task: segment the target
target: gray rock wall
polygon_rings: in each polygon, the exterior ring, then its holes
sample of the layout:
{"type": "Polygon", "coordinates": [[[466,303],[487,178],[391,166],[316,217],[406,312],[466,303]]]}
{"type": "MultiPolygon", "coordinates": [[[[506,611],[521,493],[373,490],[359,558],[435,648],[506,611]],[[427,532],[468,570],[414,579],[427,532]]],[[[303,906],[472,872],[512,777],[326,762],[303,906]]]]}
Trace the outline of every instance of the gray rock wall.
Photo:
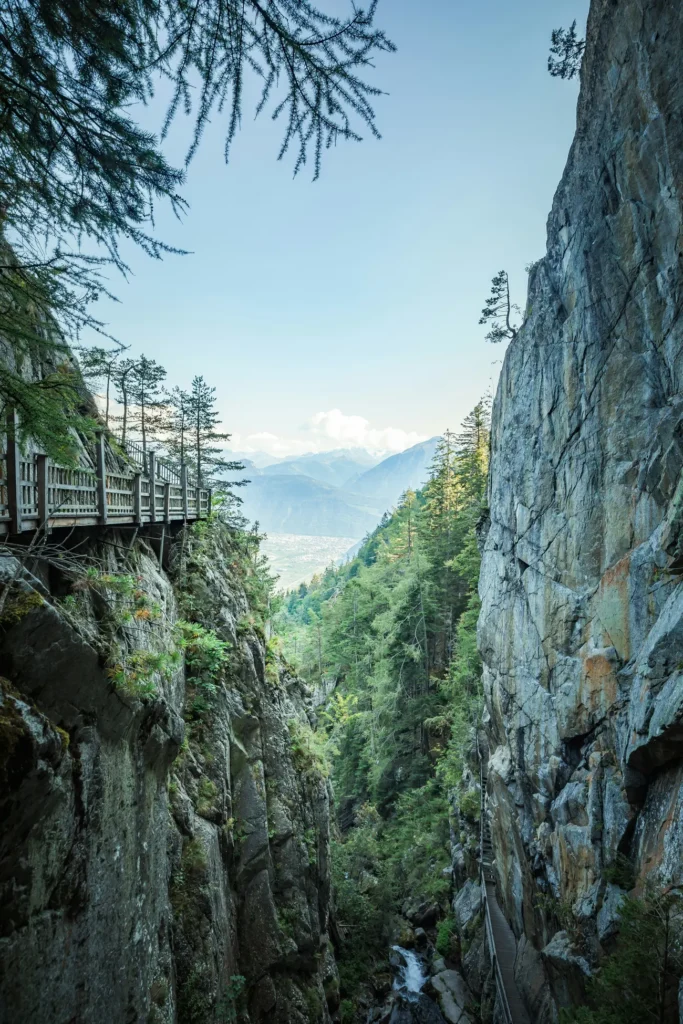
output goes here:
{"type": "Polygon", "coordinates": [[[119,599],[95,589],[79,596],[76,611],[62,600],[68,590],[58,570],[37,566],[44,603],[24,600],[30,589],[20,590],[4,609],[0,647],[0,1017],[1,1024],[211,1024],[230,1020],[237,1006],[244,1022],[286,1024],[328,1021],[339,997],[336,970],[327,937],[329,909],[329,800],[326,780],[293,741],[309,722],[310,694],[267,653],[264,639],[250,621],[250,612],[226,535],[218,529],[200,543],[186,539],[171,551],[171,582],[145,538],[134,542],[112,533],[85,546],[93,563],[109,572],[134,572],[156,609],[152,619],[122,620],[119,599]],[[171,649],[179,597],[196,603],[201,619],[230,644],[228,674],[208,713],[193,714],[183,660],[156,676],[156,695],[137,699],[113,685],[106,654],[116,643],[142,650],[171,649]]]}
{"type": "MultiPolygon", "coordinates": [[[[541,951],[552,939],[559,922],[548,910],[548,898],[562,900],[590,958],[613,931],[610,909],[615,895],[604,879],[621,854],[631,858],[640,885],[648,878],[659,885],[682,880],[683,802],[683,349],[681,250],[683,178],[683,6],[666,0],[592,0],[575,138],[548,222],[548,251],[530,273],[526,323],[508,349],[494,405],[489,523],[486,527],[481,584],[480,648],[484,659],[491,756],[488,774],[496,864],[505,905],[516,930],[541,951]]],[[[543,958],[557,1004],[567,1000],[581,968],[564,957],[566,970],[558,972],[559,940],[543,958]]],[[[539,981],[523,971],[521,983],[533,989],[539,981]]],[[[538,1019],[552,1018],[550,1007],[538,1019]]]]}

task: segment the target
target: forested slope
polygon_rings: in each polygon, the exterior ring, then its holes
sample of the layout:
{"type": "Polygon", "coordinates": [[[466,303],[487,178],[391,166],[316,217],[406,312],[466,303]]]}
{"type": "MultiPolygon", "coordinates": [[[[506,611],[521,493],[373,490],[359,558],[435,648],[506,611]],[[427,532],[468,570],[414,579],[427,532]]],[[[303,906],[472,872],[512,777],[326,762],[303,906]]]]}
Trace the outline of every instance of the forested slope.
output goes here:
{"type": "Polygon", "coordinates": [[[392,934],[401,935],[396,919],[405,901],[437,904],[436,917],[442,917],[441,946],[446,953],[455,927],[447,909],[451,883],[451,841],[461,829],[473,855],[471,827],[478,816],[478,798],[470,780],[475,728],[482,710],[480,668],[476,645],[478,554],[476,531],[485,498],[489,440],[487,405],[482,401],[468,416],[459,434],[446,433],[437,446],[430,479],[423,491],[405,493],[398,506],[366,540],[355,559],[337,569],[332,568],[288,596],[274,622],[284,655],[318,690],[320,743],[331,763],[338,832],[332,851],[337,911],[342,927],[356,936],[352,946],[341,943],[338,952],[347,1013],[373,970],[379,969],[392,934]]]}

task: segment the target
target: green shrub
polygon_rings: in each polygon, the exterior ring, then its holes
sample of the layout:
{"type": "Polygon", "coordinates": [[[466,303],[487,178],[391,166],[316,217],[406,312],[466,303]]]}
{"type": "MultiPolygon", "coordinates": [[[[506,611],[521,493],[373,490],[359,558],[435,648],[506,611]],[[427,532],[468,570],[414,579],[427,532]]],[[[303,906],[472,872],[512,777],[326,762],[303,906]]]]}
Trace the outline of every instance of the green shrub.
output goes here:
{"type": "Polygon", "coordinates": [[[657,894],[649,892],[642,898],[624,897],[620,906],[620,929],[614,951],[605,960],[596,974],[587,984],[587,1005],[574,1009],[562,1011],[561,1024],[645,1024],[649,1021],[659,1024],[678,1024],[678,987],[683,968],[683,901],[679,892],[675,890],[657,894]]]}
{"type": "Polygon", "coordinates": [[[182,856],[182,866],[183,874],[192,875],[200,875],[205,872],[207,865],[207,855],[204,847],[198,837],[188,841],[184,846],[182,856]]]}
{"type": "Polygon", "coordinates": [[[215,808],[216,798],[218,794],[218,790],[214,782],[207,778],[203,777],[198,788],[198,795],[196,805],[196,810],[199,815],[206,816],[210,814],[215,808]]]}
{"type": "Polygon", "coordinates": [[[353,1001],[349,999],[344,999],[340,1004],[339,1011],[341,1024],[354,1024],[356,1017],[355,1009],[353,1001]]]}
{"type": "Polygon", "coordinates": [[[216,1018],[217,1024],[230,1024],[237,1020],[239,1006],[243,992],[246,980],[242,975],[232,975],[224,992],[217,1002],[216,1009],[216,1018]]]}
{"type": "Polygon", "coordinates": [[[139,649],[123,653],[119,660],[110,665],[108,674],[115,687],[133,697],[155,697],[157,692],[156,678],[169,682],[180,663],[178,652],[174,650],[160,652],[139,649]]]}
{"type": "Polygon", "coordinates": [[[436,948],[439,953],[442,957],[453,957],[455,951],[454,948],[456,937],[456,929],[455,920],[450,914],[440,922],[437,929],[436,948]]]}
{"type": "Polygon", "coordinates": [[[325,753],[325,740],[323,735],[314,732],[308,724],[292,719],[288,723],[293,764],[297,771],[308,776],[328,777],[330,769],[325,753]]]}
{"type": "Polygon", "coordinates": [[[191,719],[200,719],[214,708],[219,687],[228,659],[229,643],[220,639],[215,632],[200,625],[179,619],[174,628],[174,639],[179,649],[184,652],[188,684],[187,691],[186,710],[191,719]]]}
{"type": "Polygon", "coordinates": [[[626,891],[633,889],[636,883],[634,868],[629,859],[622,854],[617,854],[616,858],[613,864],[605,868],[603,872],[603,878],[608,882],[618,886],[626,891]]]}
{"type": "Polygon", "coordinates": [[[472,822],[478,822],[480,819],[481,807],[479,794],[474,790],[467,790],[466,792],[458,794],[457,800],[461,813],[472,822]]]}
{"type": "Polygon", "coordinates": [[[319,992],[312,986],[305,989],[304,996],[306,1001],[309,1019],[309,1024],[318,1024],[322,1016],[323,1010],[323,1004],[319,992]]]}

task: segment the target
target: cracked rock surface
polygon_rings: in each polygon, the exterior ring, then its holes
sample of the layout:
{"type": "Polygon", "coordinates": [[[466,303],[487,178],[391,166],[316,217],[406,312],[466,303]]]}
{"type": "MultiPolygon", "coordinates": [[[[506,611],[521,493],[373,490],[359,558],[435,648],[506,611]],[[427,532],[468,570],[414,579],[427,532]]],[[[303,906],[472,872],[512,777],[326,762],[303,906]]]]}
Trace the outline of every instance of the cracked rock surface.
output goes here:
{"type": "MultiPolygon", "coordinates": [[[[115,687],[107,668],[105,627],[114,612],[103,595],[85,596],[78,617],[68,614],[46,574],[40,585],[45,598],[2,625],[0,652],[0,1024],[203,1024],[232,1019],[236,1008],[249,1024],[325,1024],[339,1002],[336,966],[329,941],[329,797],[326,779],[293,748],[292,729],[308,727],[312,700],[303,683],[268,659],[264,637],[250,622],[250,610],[228,545],[218,533],[207,552],[195,558],[192,539],[179,540],[171,551],[171,565],[182,547],[203,617],[229,645],[229,667],[207,715],[188,714],[188,675],[182,662],[158,680],[155,694],[136,698],[115,687]]],[[[137,649],[169,649],[178,612],[178,578],[187,592],[189,576],[175,572],[176,587],[143,536],[132,544],[111,530],[102,541],[90,541],[90,557],[110,573],[135,571],[139,586],[158,603],[160,617],[117,627],[137,649]]]]}
{"type": "Polygon", "coordinates": [[[534,971],[518,971],[520,987],[538,1008],[538,986],[551,993],[537,1019],[549,1021],[582,979],[568,938],[557,939],[540,895],[569,904],[582,932],[581,958],[589,970],[599,947],[617,929],[614,890],[606,878],[624,855],[631,859],[638,883],[679,881],[683,835],[683,327],[682,319],[683,71],[680,59],[683,7],[663,0],[592,0],[575,139],[548,220],[548,253],[530,271],[526,322],[508,348],[494,405],[489,522],[483,531],[480,631],[491,756],[488,770],[492,832],[501,897],[518,936],[544,954],[534,971]]]}

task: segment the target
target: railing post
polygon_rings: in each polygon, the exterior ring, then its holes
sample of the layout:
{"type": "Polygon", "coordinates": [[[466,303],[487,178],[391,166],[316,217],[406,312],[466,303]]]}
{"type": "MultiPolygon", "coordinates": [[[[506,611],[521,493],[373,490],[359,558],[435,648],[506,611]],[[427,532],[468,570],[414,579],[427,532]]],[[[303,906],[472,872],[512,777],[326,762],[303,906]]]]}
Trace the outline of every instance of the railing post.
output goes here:
{"type": "Polygon", "coordinates": [[[101,525],[106,525],[108,520],[108,507],[106,487],[106,462],[105,439],[104,431],[98,431],[96,441],[96,462],[98,511],[101,525]]]}
{"type": "Polygon", "coordinates": [[[150,484],[150,522],[157,522],[156,509],[156,453],[150,450],[148,457],[150,484]]]}
{"type": "Polygon", "coordinates": [[[136,524],[139,525],[142,523],[142,472],[139,471],[134,474],[133,481],[133,497],[134,519],[136,524]]]}
{"type": "Polygon", "coordinates": [[[7,424],[7,476],[8,498],[10,517],[10,533],[21,533],[23,528],[22,515],[21,453],[18,442],[18,418],[16,410],[11,410],[8,415],[7,424]]]}
{"type": "Polygon", "coordinates": [[[164,508],[163,519],[166,524],[170,523],[170,492],[171,486],[170,482],[165,482],[164,489],[164,508]]]}
{"type": "Polygon", "coordinates": [[[182,495],[183,513],[184,521],[187,522],[188,518],[188,478],[187,467],[184,463],[181,467],[181,481],[182,495]]]}
{"type": "Polygon", "coordinates": [[[47,527],[49,516],[48,491],[48,459],[46,455],[42,454],[37,454],[37,486],[38,508],[39,527],[43,527],[47,533],[47,527]]]}

